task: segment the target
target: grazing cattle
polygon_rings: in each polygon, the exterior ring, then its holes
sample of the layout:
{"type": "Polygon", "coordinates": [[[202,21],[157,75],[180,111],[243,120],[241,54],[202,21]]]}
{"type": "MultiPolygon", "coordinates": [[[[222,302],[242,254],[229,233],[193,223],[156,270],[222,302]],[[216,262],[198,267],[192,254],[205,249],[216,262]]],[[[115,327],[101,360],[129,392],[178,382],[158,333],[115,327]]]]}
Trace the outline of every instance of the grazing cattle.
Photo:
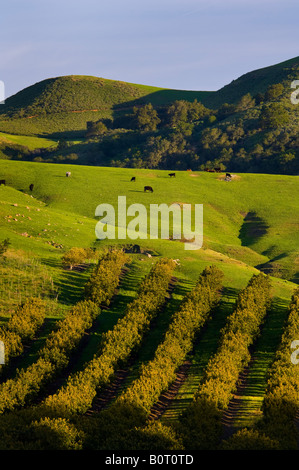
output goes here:
{"type": "Polygon", "coordinates": [[[150,186],[144,186],[144,192],[148,191],[153,192],[153,188],[150,186]]]}
{"type": "Polygon", "coordinates": [[[136,181],[136,178],[134,177],[132,177],[130,181],[136,181]]]}
{"type": "Polygon", "coordinates": [[[226,176],[227,178],[231,178],[231,174],[230,173],[226,173],[226,176]]]}
{"type": "Polygon", "coordinates": [[[210,169],[206,168],[205,171],[210,172],[215,172],[215,170],[214,169],[210,169]]]}
{"type": "Polygon", "coordinates": [[[6,180],[0,180],[0,185],[3,185],[1,184],[5,185],[6,184],[6,180]]]}
{"type": "Polygon", "coordinates": [[[192,169],[187,169],[188,172],[192,172],[192,169]]]}
{"type": "Polygon", "coordinates": [[[169,176],[171,177],[175,177],[177,175],[174,173],[170,173],[169,176]]]}
{"type": "Polygon", "coordinates": [[[71,176],[71,172],[66,172],[66,177],[67,177],[71,176]]]}
{"type": "Polygon", "coordinates": [[[217,173],[221,172],[221,168],[219,167],[215,168],[214,167],[215,172],[219,172],[217,173]]]}
{"type": "Polygon", "coordinates": [[[33,191],[34,185],[32,184],[31,183],[29,187],[30,191],[33,191]]]}

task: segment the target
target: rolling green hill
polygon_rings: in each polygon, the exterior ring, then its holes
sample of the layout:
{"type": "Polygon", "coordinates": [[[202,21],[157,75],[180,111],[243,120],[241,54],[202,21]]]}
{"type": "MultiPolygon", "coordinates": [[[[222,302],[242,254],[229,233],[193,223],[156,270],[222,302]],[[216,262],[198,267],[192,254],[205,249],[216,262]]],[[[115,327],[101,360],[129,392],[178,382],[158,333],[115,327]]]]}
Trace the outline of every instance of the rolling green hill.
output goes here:
{"type": "Polygon", "coordinates": [[[169,178],[168,173],[164,171],[135,170],[81,166],[71,166],[72,178],[66,178],[64,173],[71,168],[66,165],[43,164],[24,162],[0,161],[0,177],[6,180],[6,186],[1,185],[2,229],[20,245],[29,247],[60,256],[61,251],[47,245],[53,241],[53,246],[62,244],[65,249],[75,245],[92,245],[95,241],[95,208],[102,203],[108,203],[117,208],[118,196],[122,195],[127,197],[127,206],[134,203],[142,203],[148,208],[151,203],[175,203],[204,204],[204,248],[195,252],[184,250],[183,244],[177,241],[167,241],[141,240],[139,241],[154,250],[173,257],[183,256],[192,265],[196,259],[214,259],[231,267],[248,270],[248,266],[255,267],[275,276],[294,281],[298,279],[298,241],[296,235],[298,231],[298,177],[288,176],[239,174],[234,176],[230,182],[225,181],[223,175],[200,172],[179,172],[175,179],[169,178]],[[39,209],[38,213],[33,210],[35,217],[32,221],[25,217],[16,217],[22,206],[22,214],[27,215],[26,205],[33,205],[39,209]],[[153,194],[143,193],[143,186],[150,184],[154,190],[153,194]],[[31,183],[35,184],[32,193],[28,190],[31,183]],[[130,182],[132,174],[136,176],[136,182],[130,182]],[[18,220],[14,221],[7,218],[10,215],[18,220]],[[13,203],[19,204],[14,208],[13,203]],[[29,236],[22,236],[24,232],[29,236]]]}
{"type": "MultiPolygon", "coordinates": [[[[294,449],[298,447],[295,417],[298,410],[298,366],[290,362],[290,341],[298,338],[298,296],[293,296],[292,314],[287,322],[290,302],[299,282],[299,202],[298,185],[299,164],[298,141],[299,107],[290,102],[290,82],[299,78],[299,58],[246,74],[215,92],[172,90],[84,76],[55,77],[38,83],[10,97],[0,109],[0,179],[6,182],[0,185],[0,337],[9,353],[9,362],[0,367],[0,449],[116,449],[131,449],[135,445],[152,450],[239,448],[294,449]],[[150,238],[150,204],[171,206],[181,210],[190,203],[194,219],[194,204],[203,204],[203,244],[199,250],[186,250],[184,235],[150,238]],[[118,196],[125,196],[127,207],[140,203],[146,212],[147,227],[137,225],[143,238],[119,237],[118,196]],[[99,204],[108,204],[115,209],[116,239],[97,240],[95,231],[99,218],[94,215],[99,204]],[[136,401],[123,403],[114,398],[132,397],[137,390],[139,397],[149,396],[146,423],[136,401]],[[197,400],[208,376],[211,381],[211,404],[197,400]],[[121,246],[127,255],[110,250],[121,246]],[[80,258],[68,262],[72,251],[80,258]],[[144,192],[144,186],[151,186],[154,192],[144,192]],[[208,370],[216,357],[216,368],[208,370]],[[226,405],[216,405],[218,398],[226,405]],[[239,310],[234,302],[239,298],[239,310]]],[[[126,223],[135,217],[127,214],[126,223]]]]}
{"type": "Polygon", "coordinates": [[[57,132],[86,130],[86,121],[91,120],[97,120],[103,118],[110,118],[137,104],[142,104],[150,102],[156,105],[164,105],[172,102],[177,99],[185,99],[190,100],[201,99],[211,93],[204,92],[177,90],[171,90],[89,76],[77,76],[73,75],[48,79],[33,85],[8,98],[0,111],[2,116],[0,128],[12,133],[29,134],[51,134],[57,132]]]}
{"type": "MultiPolygon", "coordinates": [[[[158,426],[158,432],[174,433],[179,415],[191,405],[210,357],[216,351],[223,327],[233,310],[236,297],[254,275],[263,272],[269,274],[273,303],[261,330],[261,337],[251,345],[253,356],[248,368],[248,385],[244,387],[238,407],[232,402],[234,416],[230,417],[234,432],[246,426],[253,427],[262,414],[261,406],[266,390],[268,373],[284,330],[288,304],[298,284],[298,176],[238,173],[229,182],[219,173],[178,171],[175,178],[170,178],[167,171],[157,170],[99,167],[0,160],[0,178],[7,181],[0,186],[0,244],[7,238],[10,242],[8,249],[0,259],[0,312],[1,326],[7,325],[15,309],[32,295],[46,300],[45,323],[32,340],[26,343],[26,350],[5,370],[0,382],[0,428],[3,436],[2,449],[11,449],[68,448],[83,448],[73,433],[77,428],[83,431],[84,447],[102,431],[96,431],[99,419],[99,430],[111,429],[100,424],[105,415],[98,406],[102,403],[114,403],[109,387],[98,390],[93,406],[85,415],[66,420],[49,416],[39,404],[41,399],[54,397],[68,378],[85,370],[98,357],[102,338],[124,318],[125,307],[138,298],[138,287],[157,261],[165,257],[176,260],[171,285],[162,295],[165,304],[143,338],[139,332],[135,335],[140,343],[128,360],[123,359],[117,364],[115,379],[111,379],[112,392],[118,394],[129,387],[142,370],[142,366],[152,359],[184,297],[195,285],[204,268],[214,265],[224,274],[220,302],[185,358],[173,385],[181,384],[172,397],[172,391],[161,422],[160,414],[161,402],[154,411],[159,417],[151,423],[158,426]],[[184,240],[160,239],[145,239],[96,240],[95,227],[98,220],[94,211],[100,203],[112,204],[116,211],[119,195],[126,196],[127,207],[135,203],[143,204],[148,212],[151,204],[203,204],[203,247],[198,250],[184,250],[184,240]],[[63,264],[63,255],[73,247],[96,248],[102,254],[108,246],[122,246],[128,253],[130,260],[122,271],[120,283],[110,304],[101,310],[99,318],[84,332],[75,316],[68,320],[68,314],[84,298],[85,286],[96,266],[96,255],[71,270],[63,264]],[[51,333],[59,331],[57,321],[66,319],[69,336],[76,334],[76,324],[82,337],[69,354],[71,359],[66,369],[58,370],[58,377],[49,376],[38,357],[51,333]],[[32,428],[42,426],[37,440],[32,439],[32,428]],[[143,192],[144,185],[152,185],[153,193],[143,192]],[[14,404],[11,393],[16,393],[20,404],[14,404]],[[66,178],[66,172],[71,170],[71,176],[66,178]],[[29,190],[29,184],[34,184],[33,191],[29,190]],[[130,181],[132,176],[137,177],[135,182],[130,181]]],[[[55,364],[64,341],[71,348],[68,335],[63,334],[53,351],[55,364]]],[[[76,383],[88,400],[89,373],[76,383]]],[[[143,303],[137,311],[137,319],[143,321],[147,304],[143,303]]],[[[163,443],[163,449],[173,450],[171,439],[163,443]]],[[[289,445],[290,436],[286,436],[281,445],[289,445]]],[[[159,444],[149,439],[150,450],[159,444]]],[[[135,427],[133,408],[126,416],[131,416],[135,427]]],[[[117,426],[117,433],[122,434],[122,427],[117,426]]],[[[125,439],[120,445],[129,445],[125,439]]],[[[116,415],[119,424],[123,420],[116,415]]],[[[64,354],[62,362],[68,361],[64,354]]],[[[231,413],[230,406],[225,416],[231,413]]]]}
{"type": "Polygon", "coordinates": [[[253,97],[260,93],[265,93],[268,87],[275,84],[282,83],[286,84],[286,88],[290,87],[291,81],[298,79],[299,65],[299,56],[286,61],[249,72],[232,81],[232,82],[226,85],[212,95],[209,96],[209,103],[214,107],[218,107],[224,103],[237,103],[245,94],[250,93],[253,97]]]}
{"type": "MultiPolygon", "coordinates": [[[[87,113],[97,119],[111,116],[113,112],[117,112],[137,104],[151,103],[155,106],[162,106],[178,100],[192,101],[196,99],[208,107],[216,109],[225,103],[237,103],[245,94],[249,93],[253,96],[265,92],[270,85],[287,82],[289,86],[291,81],[298,78],[299,62],[299,56],[284,62],[246,73],[217,91],[190,91],[161,88],[124,82],[89,76],[77,75],[57,77],[44,80],[28,87],[12,96],[6,99],[5,103],[0,110],[1,121],[0,128],[9,127],[6,117],[12,118],[17,126],[26,128],[25,121],[30,120],[29,130],[32,125],[32,133],[37,133],[40,125],[42,129],[42,118],[49,117],[53,114],[61,114],[65,118],[68,113],[87,113]]],[[[78,124],[71,128],[77,130],[82,123],[81,116],[76,116],[73,121],[73,125],[78,118],[78,124]]],[[[43,133],[52,133],[51,129],[45,127],[43,133]]]]}

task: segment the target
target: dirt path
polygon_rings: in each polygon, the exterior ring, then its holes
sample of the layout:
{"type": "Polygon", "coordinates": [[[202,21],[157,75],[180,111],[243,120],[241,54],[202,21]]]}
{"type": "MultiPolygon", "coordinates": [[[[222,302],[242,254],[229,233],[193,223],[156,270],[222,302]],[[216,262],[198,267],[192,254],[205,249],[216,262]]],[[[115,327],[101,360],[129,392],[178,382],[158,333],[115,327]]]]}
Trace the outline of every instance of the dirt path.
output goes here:
{"type": "Polygon", "coordinates": [[[161,394],[157,403],[155,403],[150,412],[149,419],[157,419],[161,417],[177,394],[180,388],[186,379],[188,374],[188,371],[191,365],[191,361],[187,360],[179,368],[176,377],[175,381],[171,384],[167,391],[161,394]]]}
{"type": "Polygon", "coordinates": [[[95,412],[99,412],[106,408],[117,396],[122,385],[125,381],[127,377],[128,373],[128,369],[119,369],[115,374],[114,380],[104,389],[97,395],[95,399],[91,409],[87,411],[86,415],[90,415],[95,412]]]}

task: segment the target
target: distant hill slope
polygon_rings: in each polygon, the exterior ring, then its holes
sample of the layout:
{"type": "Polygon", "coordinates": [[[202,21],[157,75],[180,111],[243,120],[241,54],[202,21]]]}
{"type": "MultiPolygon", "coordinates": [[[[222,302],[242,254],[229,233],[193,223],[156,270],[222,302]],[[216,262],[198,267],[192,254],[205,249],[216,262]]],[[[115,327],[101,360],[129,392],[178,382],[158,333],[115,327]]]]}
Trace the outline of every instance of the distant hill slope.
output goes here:
{"type": "Polygon", "coordinates": [[[264,92],[269,85],[298,78],[299,62],[299,56],[278,64],[252,71],[243,75],[217,91],[190,91],[169,89],[129,83],[90,76],[76,75],[57,77],[44,80],[28,87],[8,98],[0,110],[0,116],[8,115],[13,118],[22,117],[33,117],[47,114],[80,111],[95,111],[104,112],[118,107],[131,106],[139,102],[150,102],[154,105],[164,105],[174,101],[182,99],[190,101],[196,99],[202,102],[206,107],[220,107],[224,102],[233,103],[238,101],[244,94],[249,93],[253,95],[264,92]]]}
{"type": "Polygon", "coordinates": [[[249,92],[253,97],[259,93],[264,93],[269,86],[274,84],[286,82],[290,85],[293,80],[299,79],[299,56],[277,64],[252,71],[245,74],[234,80],[229,84],[223,87],[212,95],[209,96],[209,102],[212,107],[217,107],[224,103],[236,103],[243,96],[249,92]]]}
{"type": "Polygon", "coordinates": [[[213,92],[174,90],[128,83],[90,76],[77,76],[73,75],[47,79],[30,86],[8,98],[0,110],[0,131],[24,134],[47,134],[58,131],[86,129],[86,120],[92,120],[109,117],[137,104],[144,104],[150,102],[155,105],[163,105],[168,104],[178,99],[185,99],[191,101],[195,99],[204,100],[213,92]]]}

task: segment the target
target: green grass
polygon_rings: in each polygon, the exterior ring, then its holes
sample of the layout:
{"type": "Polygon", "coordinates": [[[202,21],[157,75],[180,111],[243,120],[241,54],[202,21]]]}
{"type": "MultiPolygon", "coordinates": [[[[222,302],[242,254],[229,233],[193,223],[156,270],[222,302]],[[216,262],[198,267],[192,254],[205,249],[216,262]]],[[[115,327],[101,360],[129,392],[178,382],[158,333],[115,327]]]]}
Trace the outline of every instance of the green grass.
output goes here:
{"type": "Polygon", "coordinates": [[[63,253],[72,246],[102,246],[113,244],[114,240],[96,241],[95,234],[96,219],[94,215],[98,204],[109,203],[117,207],[117,197],[124,194],[127,198],[127,206],[133,203],[143,203],[149,211],[149,203],[202,203],[204,215],[204,243],[202,249],[195,251],[186,251],[181,241],[157,240],[125,240],[120,243],[136,243],[160,255],[179,259],[178,275],[182,281],[194,282],[206,264],[215,264],[225,272],[225,284],[227,288],[242,289],[253,274],[257,272],[256,266],[262,266],[274,259],[287,279],[273,278],[275,295],[286,297],[285,290],[290,294],[293,288],[292,282],[298,274],[298,199],[298,177],[294,176],[240,174],[237,178],[227,184],[216,174],[177,172],[176,179],[169,179],[166,171],[137,170],[78,166],[72,165],[70,178],[65,178],[65,171],[70,169],[67,165],[44,164],[27,162],[0,161],[0,175],[7,180],[7,186],[0,186],[0,239],[11,238],[11,249],[24,251],[26,256],[39,263],[53,281],[60,302],[70,306],[80,297],[84,283],[89,274],[88,270],[81,273],[67,271],[62,268],[61,259],[63,253]],[[255,212],[268,228],[263,234],[251,227],[248,231],[244,219],[247,212],[255,212]],[[144,184],[150,184],[155,189],[153,194],[143,192],[144,184]],[[35,183],[32,195],[28,189],[30,183],[35,183]],[[133,173],[138,180],[134,183],[129,183],[133,173]]]}
{"type": "Polygon", "coordinates": [[[0,261],[0,318],[7,319],[16,307],[30,297],[37,297],[41,296],[53,299],[57,298],[57,289],[54,288],[53,280],[46,267],[36,258],[29,258],[26,253],[22,251],[8,250],[7,254],[0,261]]]}
{"type": "Polygon", "coordinates": [[[102,203],[111,203],[117,209],[118,195],[126,196],[127,207],[134,203],[144,204],[148,211],[151,203],[180,203],[203,204],[204,222],[204,244],[202,249],[197,251],[186,251],[180,241],[154,240],[138,240],[139,244],[184,261],[182,270],[187,274],[194,271],[194,263],[215,262],[229,271],[246,270],[272,262],[279,266],[286,279],[296,279],[298,268],[298,201],[298,176],[241,174],[230,182],[225,182],[216,174],[178,172],[176,179],[169,179],[167,171],[135,170],[71,165],[72,178],[65,178],[65,172],[70,169],[67,165],[44,164],[24,162],[0,161],[0,173],[8,185],[0,187],[0,212],[3,232],[10,234],[20,248],[27,247],[42,256],[58,258],[63,250],[75,245],[79,246],[90,245],[96,241],[94,231],[97,220],[94,215],[96,207],[102,203]],[[257,227],[252,227],[244,237],[245,215],[253,211],[268,229],[261,235],[257,227]],[[149,184],[155,189],[153,194],[143,192],[143,186],[149,184]],[[32,195],[28,190],[30,182],[35,185],[32,195]],[[138,180],[134,183],[129,182],[133,174],[138,180]],[[8,222],[8,215],[12,215],[12,221],[8,222]],[[56,248],[61,243],[63,248],[56,248]],[[28,237],[21,235],[27,233],[28,237]]]}
{"type": "Polygon", "coordinates": [[[43,148],[56,147],[57,141],[49,139],[32,136],[22,135],[17,135],[9,134],[1,132],[0,135],[0,142],[18,144],[26,147],[30,150],[33,150],[37,148],[43,148]]]}

